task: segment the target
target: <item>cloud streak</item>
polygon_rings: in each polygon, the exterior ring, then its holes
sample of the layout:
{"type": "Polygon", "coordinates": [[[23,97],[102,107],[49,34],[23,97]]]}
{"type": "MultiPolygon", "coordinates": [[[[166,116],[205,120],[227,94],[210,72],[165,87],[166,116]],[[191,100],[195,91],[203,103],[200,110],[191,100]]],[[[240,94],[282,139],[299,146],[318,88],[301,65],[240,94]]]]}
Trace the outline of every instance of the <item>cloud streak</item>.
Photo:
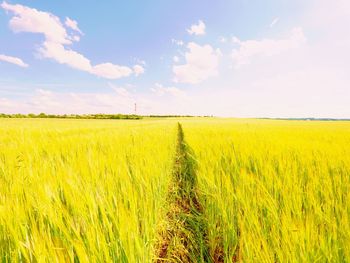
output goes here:
{"type": "Polygon", "coordinates": [[[270,24],[270,28],[273,28],[279,21],[280,20],[279,17],[275,18],[270,24]]]}
{"type": "Polygon", "coordinates": [[[3,61],[9,63],[25,68],[27,68],[29,65],[25,63],[19,58],[11,56],[7,56],[7,55],[0,54],[0,61],[3,61]]]}

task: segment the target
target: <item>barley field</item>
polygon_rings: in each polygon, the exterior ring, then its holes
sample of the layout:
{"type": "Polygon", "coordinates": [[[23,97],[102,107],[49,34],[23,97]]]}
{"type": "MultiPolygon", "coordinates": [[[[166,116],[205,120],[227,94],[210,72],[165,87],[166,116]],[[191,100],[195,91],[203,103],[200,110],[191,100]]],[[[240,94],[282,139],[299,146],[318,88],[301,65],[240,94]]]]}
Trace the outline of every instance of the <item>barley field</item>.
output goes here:
{"type": "Polygon", "coordinates": [[[188,144],[192,147],[198,161],[198,185],[208,223],[208,242],[211,250],[222,254],[226,262],[350,262],[350,122],[340,122],[275,121],[263,120],[211,120],[205,121],[184,122],[183,124],[188,144]]]}
{"type": "Polygon", "coordinates": [[[350,262],[350,122],[291,121],[242,119],[196,118],[146,119],[139,120],[0,119],[0,256],[2,262],[350,262]]]}
{"type": "Polygon", "coordinates": [[[135,262],[147,262],[153,258],[153,247],[157,233],[157,226],[163,218],[162,211],[172,168],[176,139],[176,125],[168,122],[150,122],[87,120],[26,120],[0,120],[0,254],[3,262],[135,262]]]}

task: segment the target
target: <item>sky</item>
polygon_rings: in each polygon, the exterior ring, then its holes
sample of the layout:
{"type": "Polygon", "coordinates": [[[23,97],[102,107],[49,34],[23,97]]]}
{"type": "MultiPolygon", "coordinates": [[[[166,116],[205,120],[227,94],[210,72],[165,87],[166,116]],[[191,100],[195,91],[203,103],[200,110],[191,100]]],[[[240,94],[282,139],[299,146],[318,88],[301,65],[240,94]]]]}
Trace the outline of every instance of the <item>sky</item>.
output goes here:
{"type": "Polygon", "coordinates": [[[0,0],[0,113],[31,113],[76,114],[99,113],[134,113],[136,104],[136,113],[144,115],[153,114],[210,115],[228,117],[282,117],[350,118],[350,0],[224,0],[130,1],[90,1],[0,0]]]}

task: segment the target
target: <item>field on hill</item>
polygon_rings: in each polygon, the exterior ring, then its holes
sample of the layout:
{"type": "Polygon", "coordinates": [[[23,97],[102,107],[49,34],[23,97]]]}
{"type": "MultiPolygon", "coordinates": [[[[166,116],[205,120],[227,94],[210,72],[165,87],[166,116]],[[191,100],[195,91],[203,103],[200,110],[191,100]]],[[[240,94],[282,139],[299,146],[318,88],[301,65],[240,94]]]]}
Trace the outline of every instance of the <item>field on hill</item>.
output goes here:
{"type": "Polygon", "coordinates": [[[350,262],[350,122],[285,121],[205,118],[171,118],[167,119],[111,120],[19,119],[0,119],[0,257],[3,262],[350,262]]]}

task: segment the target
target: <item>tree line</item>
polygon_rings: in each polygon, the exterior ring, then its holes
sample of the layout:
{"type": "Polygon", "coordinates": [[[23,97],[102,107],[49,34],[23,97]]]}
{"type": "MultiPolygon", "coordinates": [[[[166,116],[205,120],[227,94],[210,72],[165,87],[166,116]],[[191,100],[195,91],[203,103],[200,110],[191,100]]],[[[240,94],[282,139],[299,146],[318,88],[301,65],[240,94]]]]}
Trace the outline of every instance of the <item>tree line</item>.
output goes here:
{"type": "Polygon", "coordinates": [[[0,118],[52,118],[73,119],[142,119],[142,116],[131,114],[133,115],[123,114],[81,114],[83,115],[77,114],[63,114],[65,115],[49,114],[44,113],[36,114],[32,113],[26,114],[19,114],[21,113],[14,114],[10,114],[0,113],[0,118]]]}

